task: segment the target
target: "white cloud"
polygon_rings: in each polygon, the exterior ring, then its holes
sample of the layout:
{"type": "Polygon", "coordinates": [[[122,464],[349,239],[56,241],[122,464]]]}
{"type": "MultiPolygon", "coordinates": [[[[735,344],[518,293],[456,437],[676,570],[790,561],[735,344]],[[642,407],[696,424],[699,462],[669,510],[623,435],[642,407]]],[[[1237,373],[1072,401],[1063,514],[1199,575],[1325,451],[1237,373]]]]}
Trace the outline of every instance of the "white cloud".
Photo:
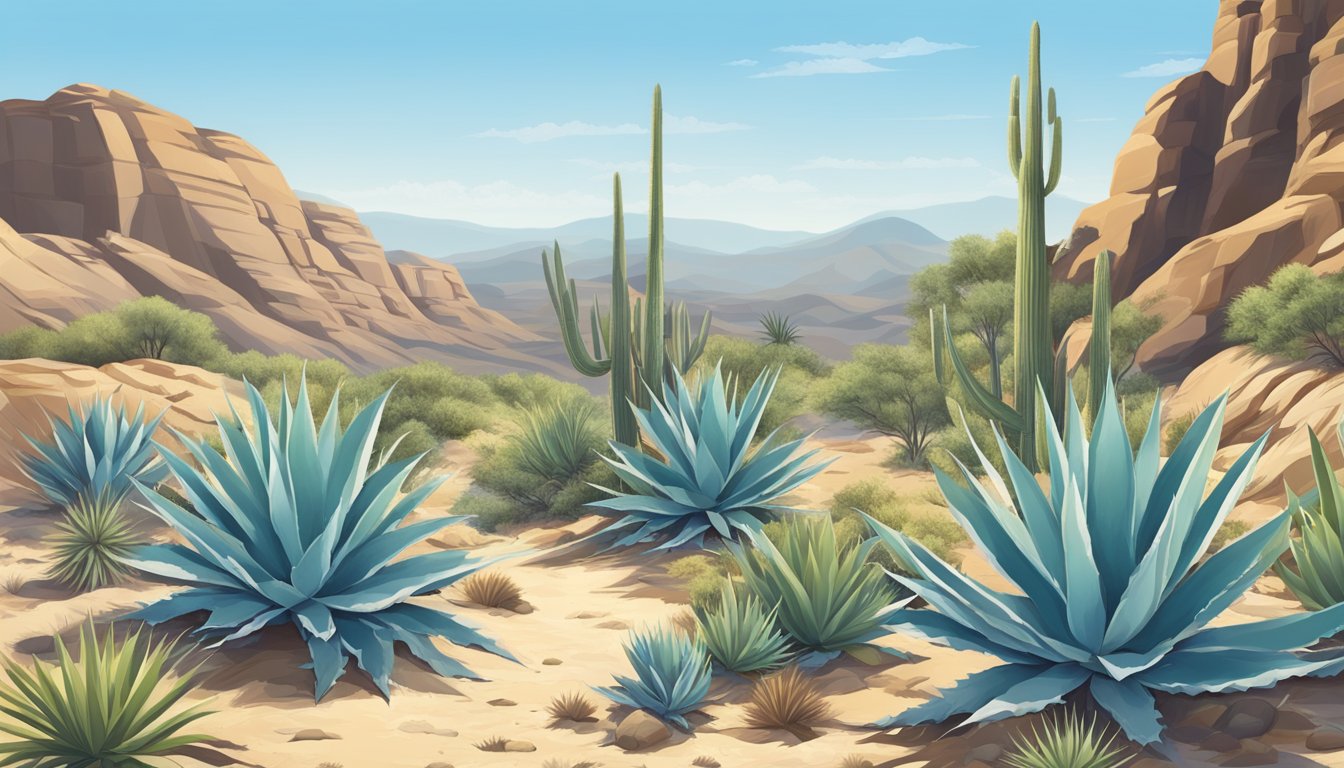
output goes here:
{"type": "Polygon", "coordinates": [[[725,66],[744,67],[756,67],[760,62],[754,59],[745,58],[730,61],[725,63],[725,66]]]}
{"type": "Polygon", "coordinates": [[[902,41],[876,44],[853,44],[845,42],[833,42],[805,45],[786,46],[775,49],[780,52],[797,53],[828,58],[851,58],[863,60],[880,59],[890,59],[929,55],[943,51],[963,49],[974,47],[959,43],[940,43],[929,41],[919,36],[902,41]]]}
{"type": "MultiPolygon", "coordinates": [[[[548,122],[516,129],[490,129],[474,134],[475,137],[512,139],[524,143],[548,142],[559,138],[648,134],[648,128],[632,123],[613,125],[600,125],[579,121],[570,121],[565,123],[548,122]]],[[[664,119],[664,132],[671,134],[707,134],[746,130],[752,126],[735,122],[718,122],[703,120],[696,117],[666,115],[664,119]]]]}
{"type": "Polygon", "coordinates": [[[890,71],[886,68],[877,66],[859,58],[821,58],[804,61],[787,62],[781,66],[752,75],[753,78],[792,77],[801,77],[826,74],[860,74],[890,71]]]}
{"type": "Polygon", "coordinates": [[[970,157],[955,157],[935,158],[914,156],[895,160],[868,160],[823,156],[808,161],[795,167],[796,170],[914,170],[932,169],[975,168],[981,167],[979,161],[970,157]]]}
{"type": "Polygon", "coordinates": [[[543,142],[565,137],[584,136],[603,136],[637,134],[644,133],[645,129],[635,124],[629,123],[610,126],[593,124],[580,121],[571,121],[564,123],[547,122],[537,125],[514,129],[503,130],[492,128],[473,135],[477,137],[514,139],[524,143],[543,142]]]}
{"type": "Polygon", "coordinates": [[[1169,59],[1140,67],[1122,74],[1126,78],[1170,77],[1190,73],[1203,67],[1204,61],[1198,58],[1183,58],[1181,59],[1169,59]]]}

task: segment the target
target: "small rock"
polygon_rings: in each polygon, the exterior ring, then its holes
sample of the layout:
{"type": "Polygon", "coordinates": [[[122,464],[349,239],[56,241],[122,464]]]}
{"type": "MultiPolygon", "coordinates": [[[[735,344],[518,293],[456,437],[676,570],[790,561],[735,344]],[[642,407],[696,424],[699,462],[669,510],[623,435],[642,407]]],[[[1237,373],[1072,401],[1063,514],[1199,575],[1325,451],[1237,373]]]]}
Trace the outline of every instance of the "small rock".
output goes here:
{"type": "Polygon", "coordinates": [[[503,707],[510,707],[518,705],[515,701],[505,698],[497,698],[487,702],[490,706],[503,707]]]}
{"type": "Polygon", "coordinates": [[[414,720],[403,723],[397,727],[399,730],[406,733],[421,734],[428,734],[449,737],[454,737],[458,735],[457,731],[446,728],[439,728],[426,721],[420,720],[414,720]]]}
{"type": "Polygon", "coordinates": [[[542,664],[548,666],[557,666],[563,663],[561,659],[553,657],[547,657],[549,658],[543,659],[542,664]]]}
{"type": "Polygon", "coordinates": [[[619,630],[626,630],[630,629],[630,625],[623,621],[617,620],[610,620],[596,625],[597,628],[619,630]]]}
{"type": "Polygon", "coordinates": [[[1277,731],[1313,731],[1318,725],[1304,714],[1296,710],[1283,709],[1279,711],[1274,723],[1273,729],[1277,731]]]}
{"type": "Polygon", "coordinates": [[[1002,756],[1003,748],[997,744],[991,743],[986,743],[969,750],[963,759],[963,764],[968,766],[973,763],[978,762],[993,765],[1002,756]]]}
{"type": "Polygon", "coordinates": [[[619,747],[627,751],[643,749],[659,744],[671,738],[673,732],[664,722],[643,710],[636,710],[621,721],[615,730],[614,743],[619,747]]]}
{"type": "Polygon", "coordinates": [[[343,738],[339,735],[335,734],[319,729],[303,729],[296,732],[289,741],[294,742],[332,740],[339,740],[343,738]]]}
{"type": "Polygon", "coordinates": [[[1221,704],[1206,704],[1196,709],[1180,723],[1184,725],[1194,725],[1211,729],[1228,708],[1221,704]]]}
{"type": "Polygon", "coordinates": [[[534,608],[531,604],[525,601],[520,600],[501,606],[504,608],[516,614],[525,615],[533,612],[534,608]]]}
{"type": "Polygon", "coordinates": [[[1227,733],[1219,732],[1213,732],[1198,744],[1200,749],[1210,751],[1225,753],[1230,753],[1241,749],[1241,741],[1227,733]]]}
{"type": "Polygon", "coordinates": [[[1257,698],[1244,698],[1236,701],[1213,724],[1214,728],[1239,739],[1255,738],[1266,733],[1273,727],[1278,713],[1276,708],[1266,700],[1257,698]]]}
{"type": "Polygon", "coordinates": [[[1194,724],[1173,726],[1166,731],[1167,736],[1178,742],[1197,745],[1216,733],[1210,728],[1194,724]]]}
{"type": "Polygon", "coordinates": [[[451,763],[440,761],[436,761],[425,766],[425,768],[455,768],[451,763]]]}
{"type": "Polygon", "coordinates": [[[1306,740],[1306,748],[1315,751],[1336,751],[1344,749],[1344,730],[1336,726],[1323,726],[1310,733],[1306,740]]]}
{"type": "Polygon", "coordinates": [[[510,740],[505,743],[503,750],[504,752],[523,753],[528,753],[536,751],[536,746],[532,742],[523,740],[510,740]]]}
{"type": "Polygon", "coordinates": [[[1256,766],[1271,765],[1278,762],[1279,754],[1275,748],[1253,739],[1243,739],[1241,743],[1241,749],[1219,761],[1221,765],[1231,768],[1238,768],[1248,766],[1256,766]]]}
{"type": "Polygon", "coordinates": [[[604,617],[608,615],[606,612],[590,611],[587,610],[571,614],[566,618],[573,619],[592,619],[604,617]]]}

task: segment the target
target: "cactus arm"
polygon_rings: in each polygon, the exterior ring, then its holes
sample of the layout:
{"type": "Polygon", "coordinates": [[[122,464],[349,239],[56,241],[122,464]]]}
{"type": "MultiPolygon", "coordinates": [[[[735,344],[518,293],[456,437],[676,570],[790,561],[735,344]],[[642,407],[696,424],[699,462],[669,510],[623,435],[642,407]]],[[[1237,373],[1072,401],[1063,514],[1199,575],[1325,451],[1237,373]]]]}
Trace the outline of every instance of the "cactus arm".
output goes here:
{"type": "MultiPolygon", "coordinates": [[[[612,311],[608,326],[607,348],[610,353],[610,393],[612,413],[613,435],[617,442],[630,446],[640,445],[638,424],[631,407],[636,388],[635,380],[636,372],[633,355],[630,304],[624,231],[622,188],[619,174],[613,174],[613,252],[611,294],[612,311]]],[[[600,322],[596,302],[594,308],[594,323],[600,322]]]]}
{"type": "Polygon", "coordinates": [[[1020,116],[1020,82],[1019,77],[1015,75],[1011,80],[1010,113],[1008,127],[1008,141],[1009,165],[1014,178],[1018,176],[1021,167],[1022,153],[1022,142],[1020,116]]]}
{"type": "Polygon", "coordinates": [[[1044,190],[1045,196],[1051,194],[1057,186],[1061,175],[1062,160],[1062,118],[1056,113],[1055,93],[1051,87],[1048,98],[1048,115],[1049,121],[1052,126],[1052,136],[1051,159],[1048,177],[1044,190]]]}
{"type": "Polygon", "coordinates": [[[580,332],[580,323],[574,282],[566,278],[561,251],[557,242],[554,247],[554,260],[553,264],[546,251],[542,253],[543,270],[552,304],[555,309],[566,351],[576,370],[583,375],[591,377],[603,376],[610,371],[610,359],[600,357],[599,339],[594,338],[596,356],[588,351],[580,332]]]}
{"type": "Polygon", "coordinates": [[[1104,396],[1110,377],[1110,342],[1111,310],[1110,263],[1113,254],[1108,250],[1102,250],[1094,260],[1092,324],[1089,346],[1089,393],[1088,410],[1095,415],[1104,396]]]}
{"type": "Polygon", "coordinates": [[[976,378],[962,359],[956,348],[944,308],[943,335],[949,358],[970,404],[984,416],[1000,423],[1010,432],[1022,433],[1027,426],[1021,414],[995,396],[976,378]]]}
{"type": "Polygon", "coordinates": [[[645,314],[643,333],[642,377],[645,385],[654,392],[662,392],[662,375],[664,368],[664,315],[665,307],[663,281],[664,238],[662,164],[662,111],[660,86],[656,86],[653,99],[651,167],[650,172],[650,198],[648,250],[644,304],[645,314]]]}

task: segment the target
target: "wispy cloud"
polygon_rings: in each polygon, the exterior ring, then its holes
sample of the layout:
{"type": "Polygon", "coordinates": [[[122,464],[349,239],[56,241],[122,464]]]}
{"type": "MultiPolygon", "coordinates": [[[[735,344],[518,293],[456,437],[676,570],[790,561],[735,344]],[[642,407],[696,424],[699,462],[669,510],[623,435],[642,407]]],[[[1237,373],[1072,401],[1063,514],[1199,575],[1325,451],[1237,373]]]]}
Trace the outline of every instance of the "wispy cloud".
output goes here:
{"type": "Polygon", "coordinates": [[[1131,78],[1153,78],[1168,77],[1185,74],[1199,69],[1205,62],[1200,58],[1182,58],[1180,59],[1167,59],[1163,61],[1146,65],[1122,74],[1122,77],[1131,78]]]}
{"type": "Polygon", "coordinates": [[[756,67],[760,62],[754,59],[746,58],[742,58],[731,61],[725,63],[725,66],[744,67],[756,67]]]}
{"type": "Polygon", "coordinates": [[[501,138],[512,139],[525,143],[545,142],[561,138],[581,136],[603,136],[637,134],[643,133],[647,130],[638,125],[631,123],[616,125],[600,125],[579,121],[571,121],[564,123],[548,122],[516,129],[500,129],[492,128],[473,135],[484,138],[501,138]]]}
{"type": "Polygon", "coordinates": [[[823,58],[804,61],[788,62],[778,67],[752,75],[753,78],[802,77],[827,74],[861,74],[890,71],[888,68],[880,67],[858,58],[823,58]]]}
{"type": "Polygon", "coordinates": [[[931,169],[970,168],[980,167],[980,163],[972,157],[955,157],[937,158],[913,156],[894,160],[871,160],[822,156],[793,167],[797,170],[908,170],[931,169]]]}
{"type": "MultiPolygon", "coordinates": [[[[631,123],[615,125],[601,125],[578,121],[570,121],[565,123],[548,122],[515,129],[489,129],[472,135],[476,137],[512,139],[524,143],[546,142],[562,138],[645,134],[649,131],[646,127],[631,123]]],[[[708,134],[747,130],[752,126],[736,122],[714,122],[691,116],[677,116],[669,115],[664,117],[664,132],[674,134],[708,134]]]]}
{"type": "Polygon", "coordinates": [[[826,58],[851,58],[863,60],[882,59],[890,59],[928,55],[944,51],[971,48],[971,46],[959,43],[942,43],[930,41],[921,37],[915,37],[902,41],[874,44],[853,44],[846,42],[831,42],[815,44],[786,46],[774,49],[779,52],[803,54],[826,58]]]}

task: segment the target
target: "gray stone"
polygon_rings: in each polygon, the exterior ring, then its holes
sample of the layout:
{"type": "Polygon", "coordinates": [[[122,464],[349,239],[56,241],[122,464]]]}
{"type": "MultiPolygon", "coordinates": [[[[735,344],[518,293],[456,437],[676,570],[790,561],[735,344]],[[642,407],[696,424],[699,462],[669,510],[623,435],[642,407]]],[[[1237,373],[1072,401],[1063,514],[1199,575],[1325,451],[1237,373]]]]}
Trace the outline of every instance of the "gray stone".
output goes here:
{"type": "Polygon", "coordinates": [[[1335,751],[1344,750],[1344,730],[1336,726],[1321,726],[1308,735],[1305,743],[1307,748],[1314,751],[1335,751]]]}
{"type": "Polygon", "coordinates": [[[976,761],[993,765],[1002,755],[1003,749],[1000,745],[992,743],[986,743],[969,750],[963,759],[963,763],[968,765],[976,761]]]}
{"type": "Polygon", "coordinates": [[[503,751],[514,753],[528,753],[536,751],[537,747],[532,742],[523,740],[509,740],[504,744],[503,751]]]}
{"type": "Polygon", "coordinates": [[[1274,705],[1263,699],[1257,698],[1244,698],[1236,701],[1214,722],[1214,728],[1239,739],[1256,738],[1268,732],[1274,725],[1278,713],[1274,705]]]}

